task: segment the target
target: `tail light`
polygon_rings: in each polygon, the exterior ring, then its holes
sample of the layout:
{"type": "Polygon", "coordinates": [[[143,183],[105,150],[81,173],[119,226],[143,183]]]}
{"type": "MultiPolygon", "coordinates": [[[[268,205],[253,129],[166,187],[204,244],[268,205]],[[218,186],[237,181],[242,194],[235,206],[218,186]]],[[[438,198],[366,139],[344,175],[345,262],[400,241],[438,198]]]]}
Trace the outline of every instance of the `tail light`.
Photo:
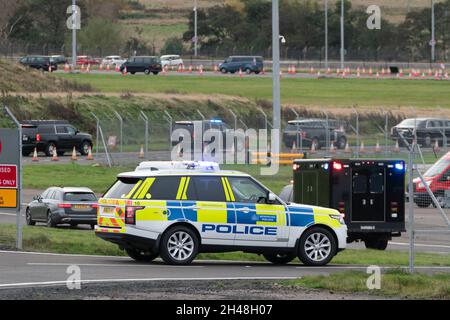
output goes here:
{"type": "Polygon", "coordinates": [[[341,171],[343,167],[342,164],[343,163],[337,162],[333,162],[333,169],[337,171],[341,171]]]}
{"type": "Polygon", "coordinates": [[[300,165],[298,164],[294,164],[293,166],[293,170],[296,171],[300,169],[300,165]]]}
{"type": "Polygon", "coordinates": [[[125,224],[132,225],[136,225],[136,211],[145,209],[143,208],[145,207],[128,206],[127,208],[126,206],[125,223],[125,224]]]}
{"type": "Polygon", "coordinates": [[[94,209],[98,209],[99,207],[99,205],[97,204],[93,204],[90,206],[94,209]]]}
{"type": "Polygon", "coordinates": [[[73,207],[72,206],[72,204],[60,203],[62,204],[58,204],[58,208],[62,208],[64,209],[73,207]]]}
{"type": "Polygon", "coordinates": [[[391,211],[391,217],[394,218],[398,218],[398,202],[392,202],[390,203],[391,211]]]}
{"type": "Polygon", "coordinates": [[[36,136],[36,141],[39,142],[41,141],[41,136],[42,135],[38,134],[36,136]]]}

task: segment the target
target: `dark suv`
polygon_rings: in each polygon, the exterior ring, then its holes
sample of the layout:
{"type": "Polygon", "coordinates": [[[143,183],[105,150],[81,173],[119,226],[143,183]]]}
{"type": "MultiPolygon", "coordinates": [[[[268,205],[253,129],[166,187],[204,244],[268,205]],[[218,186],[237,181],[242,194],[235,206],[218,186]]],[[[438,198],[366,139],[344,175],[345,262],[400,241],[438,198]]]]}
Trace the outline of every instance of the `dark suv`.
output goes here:
{"type": "Polygon", "coordinates": [[[25,66],[39,70],[46,71],[50,71],[52,72],[57,70],[58,69],[57,62],[53,61],[51,57],[45,56],[27,56],[20,59],[20,63],[25,66]]]}
{"type": "Polygon", "coordinates": [[[284,144],[288,147],[292,147],[293,143],[298,147],[306,147],[310,148],[314,144],[317,149],[319,149],[326,146],[327,138],[327,129],[328,127],[330,144],[333,142],[334,146],[340,149],[344,149],[347,143],[347,138],[345,133],[344,124],[336,120],[330,120],[320,119],[304,119],[298,120],[289,121],[287,126],[283,134],[283,138],[284,144]]]}
{"type": "Polygon", "coordinates": [[[130,58],[120,67],[120,71],[123,73],[126,67],[127,72],[134,74],[140,72],[142,72],[149,76],[150,72],[157,76],[162,70],[162,66],[161,61],[159,57],[149,56],[136,56],[130,58]]]}
{"type": "Polygon", "coordinates": [[[223,74],[230,73],[234,73],[240,70],[249,74],[253,73],[258,74],[263,71],[264,65],[263,58],[255,56],[232,56],[227,58],[223,63],[219,65],[219,69],[223,74]]]}
{"type": "Polygon", "coordinates": [[[450,141],[450,120],[439,118],[409,118],[411,119],[406,119],[391,129],[391,136],[394,141],[398,140],[400,146],[406,145],[401,137],[401,134],[410,144],[413,140],[414,136],[414,130],[417,137],[417,143],[423,147],[432,147],[437,139],[440,146],[443,146],[444,137],[446,137],[447,141],[450,141]]]}
{"type": "Polygon", "coordinates": [[[55,148],[60,156],[67,152],[72,151],[74,147],[83,155],[88,155],[89,149],[93,146],[91,134],[82,133],[66,121],[24,121],[21,123],[22,129],[22,139],[23,145],[22,152],[24,156],[28,156],[37,148],[38,152],[43,152],[48,156],[52,156],[55,148]]]}

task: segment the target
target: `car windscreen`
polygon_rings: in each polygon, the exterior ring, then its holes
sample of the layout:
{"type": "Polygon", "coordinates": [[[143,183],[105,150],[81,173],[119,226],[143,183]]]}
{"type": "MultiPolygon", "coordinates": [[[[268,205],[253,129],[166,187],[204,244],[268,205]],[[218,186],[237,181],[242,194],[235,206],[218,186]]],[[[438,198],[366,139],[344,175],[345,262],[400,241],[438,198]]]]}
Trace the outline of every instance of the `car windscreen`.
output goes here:
{"type": "Polygon", "coordinates": [[[446,155],[435,163],[432,167],[425,172],[424,177],[428,177],[429,178],[434,177],[444,172],[444,171],[450,164],[450,157],[446,155]]]}
{"type": "Polygon", "coordinates": [[[68,192],[64,194],[64,201],[73,202],[93,202],[97,201],[97,196],[96,198],[95,194],[88,192],[68,192]]]}
{"type": "Polygon", "coordinates": [[[419,125],[422,121],[415,119],[407,119],[405,120],[404,120],[398,124],[398,127],[409,127],[413,128],[419,125]]]}
{"type": "Polygon", "coordinates": [[[107,191],[103,197],[103,198],[110,199],[126,199],[130,197],[131,195],[143,181],[139,178],[119,178],[113,186],[107,191]]]}

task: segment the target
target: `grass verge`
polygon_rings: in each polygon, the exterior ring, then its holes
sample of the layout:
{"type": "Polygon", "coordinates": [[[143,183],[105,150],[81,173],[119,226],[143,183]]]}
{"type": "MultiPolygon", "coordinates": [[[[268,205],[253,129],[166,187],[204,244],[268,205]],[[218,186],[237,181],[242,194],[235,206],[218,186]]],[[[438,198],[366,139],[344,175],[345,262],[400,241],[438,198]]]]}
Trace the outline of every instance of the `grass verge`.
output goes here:
{"type": "Polygon", "coordinates": [[[399,298],[418,299],[450,299],[450,274],[435,274],[431,275],[423,274],[415,274],[411,275],[405,272],[398,270],[391,270],[382,274],[381,283],[381,288],[378,290],[368,290],[366,283],[369,275],[363,272],[351,271],[324,276],[308,276],[298,280],[280,282],[283,285],[306,288],[323,289],[339,292],[349,292],[353,293],[358,292],[399,298]]]}
{"type": "MultiPolygon", "coordinates": [[[[32,251],[54,253],[98,255],[122,256],[125,254],[117,248],[117,246],[96,237],[93,231],[87,230],[73,229],[61,227],[52,229],[40,225],[32,227],[24,226],[24,251],[32,251]]],[[[408,256],[407,252],[391,251],[359,250],[345,250],[336,256],[332,262],[335,264],[364,265],[374,265],[399,267],[407,265],[408,261],[408,256]]],[[[255,254],[247,254],[240,252],[233,252],[231,253],[222,253],[200,254],[198,259],[219,260],[258,261],[265,261],[263,257],[255,254]]],[[[445,255],[421,253],[417,253],[415,259],[417,266],[450,266],[450,255],[445,255]]],[[[13,247],[15,236],[15,226],[11,224],[0,225],[0,247],[13,247]]]]}
{"type": "MultiPolygon", "coordinates": [[[[391,107],[402,106],[431,107],[439,106],[444,107],[450,107],[450,94],[447,81],[419,80],[394,80],[356,79],[313,79],[283,78],[281,92],[283,104],[290,103],[317,106],[349,106],[353,105],[366,106],[387,106],[391,107]]],[[[183,93],[220,94],[245,97],[251,99],[272,99],[272,79],[252,76],[241,79],[237,76],[200,77],[187,76],[149,77],[139,75],[124,77],[116,75],[94,74],[58,74],[57,77],[75,80],[80,83],[85,83],[105,93],[120,93],[126,91],[141,93],[174,92],[183,93]]]]}

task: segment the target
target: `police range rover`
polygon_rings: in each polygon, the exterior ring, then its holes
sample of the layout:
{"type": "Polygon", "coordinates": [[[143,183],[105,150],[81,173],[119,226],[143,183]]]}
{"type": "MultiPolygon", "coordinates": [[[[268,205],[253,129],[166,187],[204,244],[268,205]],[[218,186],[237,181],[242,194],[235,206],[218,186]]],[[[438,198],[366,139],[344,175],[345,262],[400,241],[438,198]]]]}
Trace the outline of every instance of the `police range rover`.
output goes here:
{"type": "Polygon", "coordinates": [[[185,168],[171,165],[166,166],[174,169],[159,169],[149,165],[139,166],[136,171],[119,174],[117,180],[99,201],[98,224],[95,229],[98,237],[116,244],[135,260],[149,262],[160,256],[166,264],[182,265],[191,263],[200,252],[224,252],[241,251],[249,253],[261,254],[269,261],[275,264],[287,264],[297,257],[306,265],[319,266],[328,264],[337,253],[346,248],[347,228],[341,214],[333,209],[296,204],[288,205],[260,183],[245,173],[219,170],[217,166],[199,166],[185,163],[185,168]]]}

